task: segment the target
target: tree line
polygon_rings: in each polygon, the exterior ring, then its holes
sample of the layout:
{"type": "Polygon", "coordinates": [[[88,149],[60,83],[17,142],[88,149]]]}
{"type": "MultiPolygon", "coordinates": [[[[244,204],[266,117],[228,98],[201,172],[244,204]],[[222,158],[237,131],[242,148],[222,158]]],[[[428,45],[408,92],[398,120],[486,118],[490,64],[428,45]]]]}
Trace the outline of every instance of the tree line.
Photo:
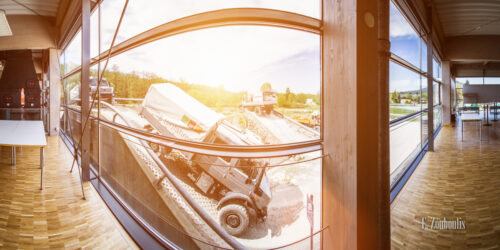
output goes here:
{"type": "MultiPolygon", "coordinates": [[[[140,72],[134,71],[130,73],[126,73],[120,72],[118,66],[113,65],[110,70],[106,70],[103,75],[114,88],[115,97],[126,98],[144,98],[150,86],[156,83],[170,83],[178,87],[197,100],[209,107],[215,108],[232,107],[238,107],[241,103],[243,96],[248,93],[244,91],[240,92],[234,92],[227,90],[222,86],[217,87],[198,84],[189,83],[183,80],[179,81],[172,81],[161,77],[151,72],[140,72]]],[[[307,99],[311,99],[316,105],[320,105],[320,94],[294,93],[288,87],[285,93],[277,93],[278,103],[278,107],[293,108],[301,108],[306,107],[307,99]]],[[[271,83],[263,83],[260,90],[268,90],[272,89],[271,83]]],[[[97,76],[97,70],[91,70],[91,76],[97,76]]]]}

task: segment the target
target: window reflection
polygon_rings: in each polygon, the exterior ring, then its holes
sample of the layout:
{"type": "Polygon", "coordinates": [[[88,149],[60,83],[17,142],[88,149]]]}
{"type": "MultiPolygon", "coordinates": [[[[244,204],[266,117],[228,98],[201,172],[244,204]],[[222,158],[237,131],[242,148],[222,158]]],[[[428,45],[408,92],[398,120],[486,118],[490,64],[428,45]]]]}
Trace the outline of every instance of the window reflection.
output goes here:
{"type": "MultiPolygon", "coordinates": [[[[90,95],[100,90],[101,98],[108,104],[95,105],[91,115],[100,114],[100,118],[158,134],[205,143],[243,145],[278,144],[319,139],[321,100],[320,36],[314,34],[274,27],[250,26],[230,26],[196,31],[167,38],[138,47],[111,58],[100,88],[97,88],[98,67],[102,70],[104,60],[90,68],[90,95]]],[[[165,191],[160,198],[153,195],[167,182],[155,183],[145,176],[158,174],[157,164],[161,161],[175,176],[187,192],[229,233],[248,247],[273,248],[288,244],[292,239],[306,237],[309,233],[306,203],[309,197],[314,196],[314,232],[321,228],[321,152],[267,159],[250,159],[210,156],[181,151],[151,142],[144,144],[132,136],[120,133],[92,119],[89,131],[91,138],[91,162],[101,178],[145,221],[156,231],[188,249],[205,246],[199,242],[191,244],[188,237],[196,237],[210,243],[210,239],[196,230],[207,226],[199,222],[195,228],[189,219],[195,220],[193,211],[177,199],[164,199],[165,192],[177,198],[172,190],[165,191]],[[240,233],[228,228],[224,213],[234,208],[251,217],[240,233]],[[252,198],[255,203],[228,200],[219,209],[216,203],[234,193],[252,198]],[[148,186],[156,187],[146,194],[138,186],[148,186]],[[183,216],[182,211],[189,215],[187,220],[176,220],[183,216]],[[181,237],[173,237],[171,225],[181,237]],[[149,157],[155,154],[160,159],[156,162],[149,157]],[[184,227],[187,232],[177,232],[184,227]],[[273,168],[261,167],[274,164],[273,168]],[[116,154],[122,157],[108,157],[116,154]]],[[[117,38],[119,42],[147,29],[173,19],[207,10],[204,3],[181,2],[159,8],[166,3],[160,0],[155,4],[131,1],[120,33],[117,38]],[[149,14],[138,19],[126,19],[134,16],[134,11],[149,14]],[[170,15],[169,11],[175,12],[178,16],[170,15]]],[[[64,78],[66,111],[63,115],[64,134],[77,143],[81,134],[81,117],[78,111],[81,104],[80,72],[64,78]]],[[[243,7],[260,7],[282,9],[305,14],[312,10],[304,7],[313,3],[301,1],[216,1],[210,3],[210,8],[243,7]]],[[[101,51],[109,48],[124,2],[120,0],[106,0],[102,3],[101,38],[101,51]]],[[[96,11],[91,16],[91,56],[98,54],[98,20],[96,11]]],[[[313,243],[319,247],[319,237],[315,237],[313,243]]],[[[73,54],[69,48],[64,54],[73,54]]],[[[78,47],[75,42],[69,46],[78,47]]]]}
{"type": "Polygon", "coordinates": [[[391,1],[390,10],[390,32],[391,52],[402,58],[420,69],[420,37],[410,24],[402,14],[391,1]]]}
{"type": "MultiPolygon", "coordinates": [[[[105,51],[109,49],[123,9],[125,1],[123,0],[105,0],[100,4],[101,31],[100,35],[101,43],[101,51],[105,51]]],[[[140,23],[146,22],[143,20],[137,19],[133,22],[140,23]]],[[[129,4],[133,2],[150,2],[148,1],[130,1],[129,4]]],[[[145,16],[150,14],[148,12],[144,11],[145,16]]],[[[118,44],[116,40],[114,44],[118,44]]],[[[120,27],[126,27],[125,25],[120,27]]],[[[122,36],[121,40],[124,40],[122,36]]],[[[123,30],[124,28],[119,29],[123,30]]],[[[120,36],[120,33],[117,35],[120,36]]],[[[120,39],[118,36],[117,39],[120,39]]]]}
{"type": "Polygon", "coordinates": [[[422,129],[426,130],[426,121],[422,119],[421,115],[417,115],[417,116],[402,123],[390,128],[390,163],[391,183],[401,175],[406,166],[408,166],[421,149],[421,131],[422,129]]]}
{"type": "Polygon", "coordinates": [[[435,105],[440,104],[440,84],[436,82],[434,82],[433,85],[433,104],[435,105]]]}
{"type": "MultiPolygon", "coordinates": [[[[118,105],[139,105],[145,116],[151,115],[176,125],[186,127],[182,134],[188,139],[197,141],[206,140],[205,133],[222,120],[246,134],[249,139],[245,144],[276,144],[319,139],[320,78],[319,36],[299,31],[272,27],[248,26],[231,26],[196,31],[171,37],[142,46],[112,58],[103,77],[114,86],[114,93],[118,105]],[[276,118],[283,115],[288,118],[284,120],[276,118]],[[142,103],[136,99],[145,99],[142,103]]],[[[214,139],[208,143],[238,144],[242,142],[214,139]]]]}
{"type": "MultiPolygon", "coordinates": [[[[227,0],[216,0],[208,1],[186,0],[182,1],[174,0],[150,0],[148,1],[130,1],[125,14],[122,25],[127,28],[119,31],[116,43],[121,42],[129,38],[159,25],[181,18],[195,14],[210,11],[229,8],[263,8],[281,10],[298,13],[320,19],[320,0],[309,1],[297,0],[275,0],[271,1],[249,0],[241,0],[237,1],[227,0]]],[[[110,27],[116,22],[117,11],[122,11],[116,6],[123,6],[123,0],[105,0],[103,4],[103,13],[111,12],[111,16],[103,15],[103,23],[109,23],[110,27]]],[[[113,34],[107,28],[104,32],[113,34]]]]}
{"type": "Polygon", "coordinates": [[[427,72],[427,46],[425,42],[421,39],[421,58],[422,56],[421,62],[422,64],[421,69],[423,72],[427,72]]]}
{"type": "Polygon", "coordinates": [[[435,79],[440,80],[441,80],[441,65],[437,60],[433,58],[433,75],[435,79]]]}
{"type": "Polygon", "coordinates": [[[99,22],[98,24],[99,18],[99,11],[97,7],[91,15],[90,20],[90,57],[92,58],[96,57],[99,53],[99,22]]]}
{"type": "Polygon", "coordinates": [[[500,77],[457,77],[456,79],[457,83],[464,84],[500,84],[500,77]]]}
{"type": "Polygon", "coordinates": [[[416,112],[421,111],[421,104],[424,103],[428,95],[422,96],[421,89],[420,75],[393,62],[390,62],[390,80],[389,87],[390,91],[389,96],[390,100],[390,119],[392,120],[404,117],[416,112]]]}
{"type": "Polygon", "coordinates": [[[64,55],[64,67],[62,71],[66,74],[70,72],[81,65],[81,31],[79,31],[72,40],[69,44],[65,50],[64,55]]]}

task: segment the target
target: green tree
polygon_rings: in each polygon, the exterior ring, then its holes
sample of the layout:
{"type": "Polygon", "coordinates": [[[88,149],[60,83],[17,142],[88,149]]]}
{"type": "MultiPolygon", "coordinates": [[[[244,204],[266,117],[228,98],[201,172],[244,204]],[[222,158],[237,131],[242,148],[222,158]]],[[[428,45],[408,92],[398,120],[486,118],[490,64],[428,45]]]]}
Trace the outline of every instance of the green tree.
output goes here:
{"type": "Polygon", "coordinates": [[[395,90],[395,91],[391,93],[391,99],[392,103],[400,103],[400,93],[395,90]]]}
{"type": "Polygon", "coordinates": [[[272,90],[272,87],[270,83],[268,82],[266,82],[262,84],[260,88],[260,90],[261,92],[270,91],[272,90]]]}

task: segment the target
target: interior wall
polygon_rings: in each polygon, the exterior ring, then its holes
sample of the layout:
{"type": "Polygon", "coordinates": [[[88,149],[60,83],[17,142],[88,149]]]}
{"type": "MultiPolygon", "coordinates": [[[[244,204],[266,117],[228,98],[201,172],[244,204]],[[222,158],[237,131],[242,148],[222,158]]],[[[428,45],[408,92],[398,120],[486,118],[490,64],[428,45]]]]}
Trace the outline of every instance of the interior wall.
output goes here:
{"type": "Polygon", "coordinates": [[[43,17],[35,15],[7,15],[8,22],[12,31],[13,35],[9,36],[0,37],[0,50],[36,49],[45,49],[51,47],[55,47],[55,30],[53,25],[43,17]]]}

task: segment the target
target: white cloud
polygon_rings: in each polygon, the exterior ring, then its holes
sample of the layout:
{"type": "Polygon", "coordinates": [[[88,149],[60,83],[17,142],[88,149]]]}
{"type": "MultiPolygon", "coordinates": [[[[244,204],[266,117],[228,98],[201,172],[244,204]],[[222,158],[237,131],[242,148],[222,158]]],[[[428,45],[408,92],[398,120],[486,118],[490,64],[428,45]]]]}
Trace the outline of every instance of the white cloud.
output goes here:
{"type": "MultiPolygon", "coordinates": [[[[275,81],[277,86],[297,85],[301,91],[316,93],[320,88],[320,71],[316,72],[316,65],[319,65],[319,51],[320,41],[318,35],[283,28],[256,26],[228,26],[195,31],[170,37],[142,46],[112,58],[108,68],[115,64],[124,72],[150,72],[171,80],[185,80],[192,83],[216,86],[222,85],[226,88],[235,91],[258,89],[262,81],[275,81]],[[296,55],[310,50],[317,51],[318,55],[300,64],[282,62],[296,55]],[[299,86],[299,78],[303,85],[299,86]]],[[[213,0],[209,1],[191,0],[178,1],[168,0],[149,0],[145,1],[130,1],[115,44],[154,27],[173,20],[197,13],[225,8],[245,7],[279,9],[319,18],[320,14],[320,1],[288,0],[213,0]]],[[[105,0],[101,6],[101,51],[107,50],[112,38],[125,1],[121,0],[105,0]]],[[[97,54],[94,47],[92,53],[97,54]]]]}
{"type": "Polygon", "coordinates": [[[405,36],[412,36],[419,37],[413,28],[399,11],[393,3],[391,1],[390,10],[390,36],[392,37],[405,36]]]}
{"type": "Polygon", "coordinates": [[[229,26],[200,30],[178,35],[160,40],[140,47],[110,59],[110,65],[116,64],[122,72],[141,71],[152,72],[158,75],[171,80],[178,80],[182,79],[192,83],[216,86],[222,85],[227,89],[235,91],[250,90],[256,90],[265,81],[277,82],[276,86],[299,85],[299,90],[315,93],[319,90],[320,71],[313,70],[319,63],[319,36],[299,31],[273,27],[251,26],[229,26]],[[294,56],[305,51],[317,51],[317,55],[309,53],[311,58],[300,65],[292,61],[294,56]],[[286,65],[277,70],[272,70],[277,64],[286,65]]]}

